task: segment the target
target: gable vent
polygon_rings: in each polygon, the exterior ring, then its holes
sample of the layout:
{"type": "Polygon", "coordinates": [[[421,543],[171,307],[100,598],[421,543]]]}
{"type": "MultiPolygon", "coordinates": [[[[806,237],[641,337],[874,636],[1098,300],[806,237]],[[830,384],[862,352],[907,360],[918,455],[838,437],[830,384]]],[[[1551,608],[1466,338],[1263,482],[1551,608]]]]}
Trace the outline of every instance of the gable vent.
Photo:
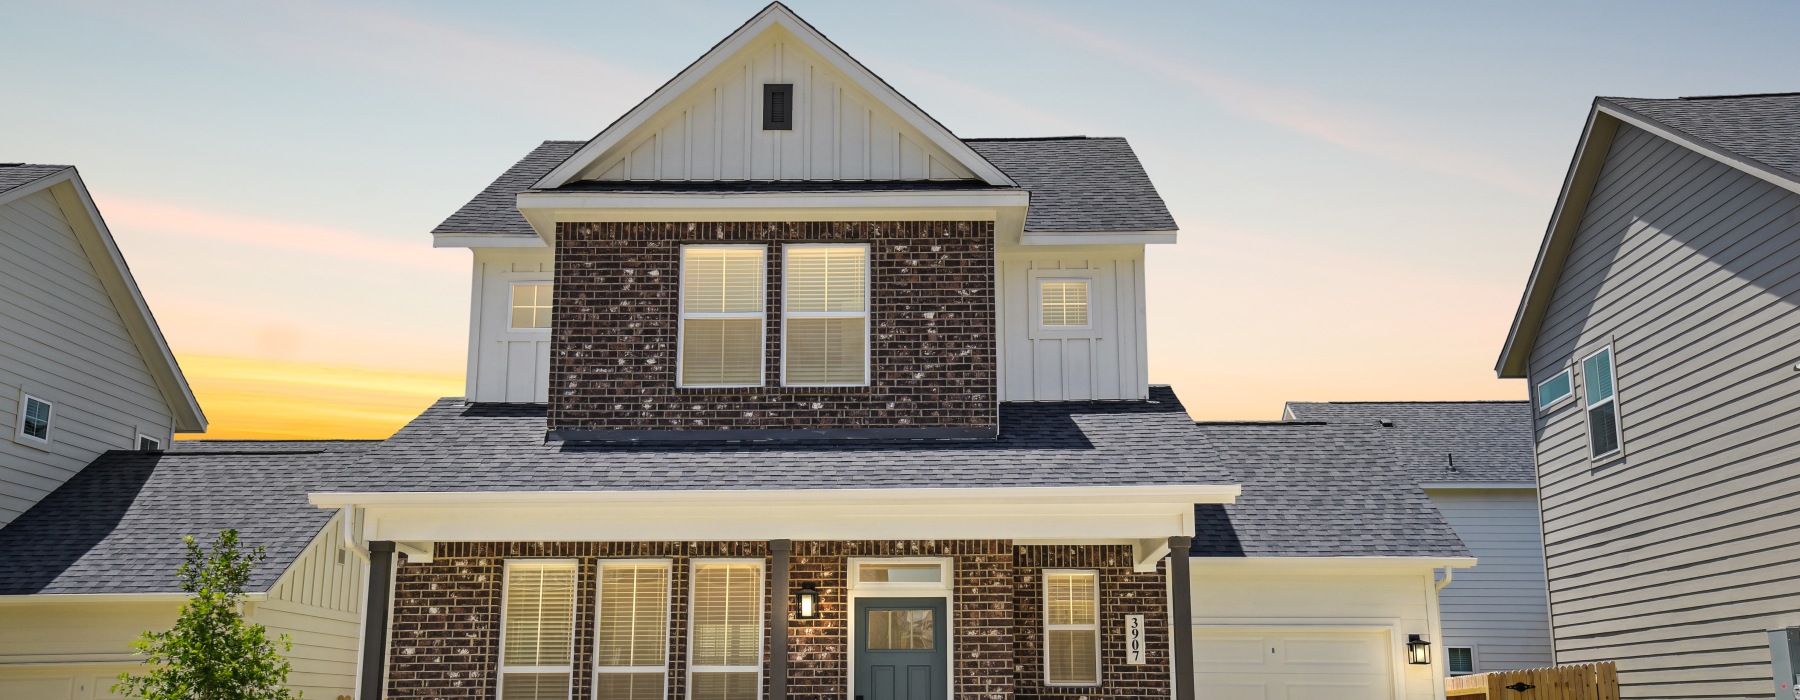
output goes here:
{"type": "Polygon", "coordinates": [[[765,84],[763,98],[763,130],[792,130],[792,84],[765,84]]]}

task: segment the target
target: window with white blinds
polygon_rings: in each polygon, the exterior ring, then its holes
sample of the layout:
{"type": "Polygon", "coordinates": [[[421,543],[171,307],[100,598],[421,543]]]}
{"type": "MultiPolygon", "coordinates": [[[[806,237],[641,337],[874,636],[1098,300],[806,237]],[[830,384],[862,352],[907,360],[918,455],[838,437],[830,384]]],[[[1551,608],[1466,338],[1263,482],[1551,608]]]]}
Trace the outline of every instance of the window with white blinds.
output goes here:
{"type": "Polygon", "coordinates": [[[595,657],[596,675],[594,696],[596,700],[660,700],[664,697],[667,666],[670,570],[669,562],[602,562],[599,567],[595,657]]]}
{"type": "Polygon", "coordinates": [[[571,560],[508,560],[505,567],[502,614],[500,680],[500,700],[565,700],[570,697],[573,649],[577,564],[571,560]]]}
{"type": "Polygon", "coordinates": [[[782,253],[784,264],[783,334],[784,384],[790,386],[856,386],[868,384],[869,310],[868,299],[869,247],[861,244],[801,244],[784,246],[782,253]]]}
{"type": "Polygon", "coordinates": [[[1047,280],[1040,280],[1040,325],[1045,328],[1087,328],[1090,324],[1090,282],[1086,280],[1047,280]]]}
{"type": "Polygon", "coordinates": [[[764,608],[762,597],[763,569],[761,563],[696,561],[693,566],[690,602],[689,677],[689,700],[756,700],[760,697],[764,608]]]}
{"type": "Polygon", "coordinates": [[[758,245],[688,245],[681,248],[678,372],[681,387],[726,387],[759,386],[763,383],[765,300],[765,247],[758,245]]]}
{"type": "Polygon", "coordinates": [[[1098,684],[1100,671],[1099,657],[1098,592],[1098,573],[1090,570],[1046,570],[1044,574],[1045,594],[1045,664],[1047,684],[1061,686],[1085,686],[1098,684]]]}

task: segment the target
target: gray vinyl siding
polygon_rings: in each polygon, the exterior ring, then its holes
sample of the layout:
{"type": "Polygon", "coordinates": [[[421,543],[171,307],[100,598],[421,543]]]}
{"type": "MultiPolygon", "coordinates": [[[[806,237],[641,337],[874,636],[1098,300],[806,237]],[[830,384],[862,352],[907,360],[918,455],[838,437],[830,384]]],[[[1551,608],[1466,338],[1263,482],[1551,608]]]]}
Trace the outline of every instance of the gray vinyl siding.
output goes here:
{"type": "Polygon", "coordinates": [[[1456,571],[1453,582],[1439,594],[1443,644],[1448,647],[1473,647],[1477,672],[1544,667],[1552,664],[1552,659],[1537,497],[1532,489],[1433,489],[1427,492],[1431,500],[1480,563],[1474,568],[1456,571]]]}
{"type": "Polygon", "coordinates": [[[1772,697],[1766,630],[1800,622],[1800,396],[1800,196],[1636,128],[1619,128],[1531,356],[1531,379],[1538,382],[1609,341],[1614,342],[1624,457],[1593,463],[1587,458],[1582,396],[1586,378],[1575,372],[1575,397],[1537,419],[1538,458],[1552,617],[1559,663],[1617,660],[1625,698],[1772,697]]]}
{"type": "Polygon", "coordinates": [[[168,444],[173,417],[119,315],[52,194],[41,191],[0,206],[0,527],[11,521],[105,450],[133,448],[139,428],[168,444]],[[53,402],[52,435],[46,449],[18,439],[20,390],[53,402]]]}

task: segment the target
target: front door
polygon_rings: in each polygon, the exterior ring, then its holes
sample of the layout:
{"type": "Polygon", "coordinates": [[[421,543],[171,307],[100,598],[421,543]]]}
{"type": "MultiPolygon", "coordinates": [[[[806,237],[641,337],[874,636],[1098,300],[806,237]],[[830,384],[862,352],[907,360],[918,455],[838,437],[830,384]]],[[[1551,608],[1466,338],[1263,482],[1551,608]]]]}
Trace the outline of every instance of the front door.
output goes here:
{"type": "Polygon", "coordinates": [[[854,655],[855,671],[855,700],[946,700],[948,686],[947,669],[946,601],[941,598],[858,598],[855,603],[856,626],[854,655]]]}

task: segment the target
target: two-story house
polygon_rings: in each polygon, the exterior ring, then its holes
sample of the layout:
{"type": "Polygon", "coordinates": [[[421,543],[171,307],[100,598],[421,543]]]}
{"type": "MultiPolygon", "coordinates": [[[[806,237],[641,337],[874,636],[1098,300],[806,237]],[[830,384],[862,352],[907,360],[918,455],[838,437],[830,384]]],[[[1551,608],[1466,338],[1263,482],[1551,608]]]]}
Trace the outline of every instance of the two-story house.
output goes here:
{"type": "Polygon", "coordinates": [[[1800,264],[1800,93],[1671,99],[1598,98],[1594,102],[1497,368],[1499,376],[1528,379],[1533,390],[1539,481],[1556,658],[1560,663],[1617,660],[1623,698],[1794,697],[1794,627],[1799,627],[1800,515],[1789,503],[1800,491],[1800,264]]]}

